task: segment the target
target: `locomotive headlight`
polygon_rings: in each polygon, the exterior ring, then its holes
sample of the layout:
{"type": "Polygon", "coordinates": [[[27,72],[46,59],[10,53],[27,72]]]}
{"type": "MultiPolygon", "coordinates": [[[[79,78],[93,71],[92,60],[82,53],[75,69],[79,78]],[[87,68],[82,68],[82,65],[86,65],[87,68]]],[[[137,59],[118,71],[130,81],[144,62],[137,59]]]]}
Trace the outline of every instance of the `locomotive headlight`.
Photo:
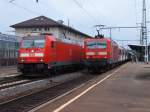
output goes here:
{"type": "Polygon", "coordinates": [[[26,60],[22,59],[21,62],[24,62],[26,60]]]}
{"type": "Polygon", "coordinates": [[[42,53],[35,53],[35,57],[43,57],[45,55],[42,53]]]}
{"type": "Polygon", "coordinates": [[[102,55],[107,55],[107,52],[100,52],[97,54],[102,55]]]}
{"type": "Polygon", "coordinates": [[[22,53],[21,52],[20,57],[29,57],[29,53],[22,53]]]}
{"type": "Polygon", "coordinates": [[[86,55],[95,55],[95,52],[87,52],[86,55]]]}
{"type": "Polygon", "coordinates": [[[42,62],[45,60],[41,59],[39,60],[42,62]]]}

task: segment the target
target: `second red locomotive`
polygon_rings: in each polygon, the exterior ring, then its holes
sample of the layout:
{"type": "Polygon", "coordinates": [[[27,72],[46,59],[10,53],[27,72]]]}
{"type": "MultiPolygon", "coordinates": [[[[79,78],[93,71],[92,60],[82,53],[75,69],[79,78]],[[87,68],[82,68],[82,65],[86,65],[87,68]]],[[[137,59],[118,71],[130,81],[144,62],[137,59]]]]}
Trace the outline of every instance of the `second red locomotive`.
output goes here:
{"type": "Polygon", "coordinates": [[[111,68],[111,67],[116,65],[117,64],[121,63],[121,62],[126,60],[124,56],[122,55],[126,55],[125,52],[123,52],[121,51],[125,49],[120,49],[117,43],[112,40],[109,38],[104,38],[104,37],[100,35],[95,38],[88,38],[84,40],[84,54],[85,58],[84,62],[86,67],[91,70],[98,71],[101,69],[111,68]],[[125,54],[122,54],[123,53],[125,54]]]}

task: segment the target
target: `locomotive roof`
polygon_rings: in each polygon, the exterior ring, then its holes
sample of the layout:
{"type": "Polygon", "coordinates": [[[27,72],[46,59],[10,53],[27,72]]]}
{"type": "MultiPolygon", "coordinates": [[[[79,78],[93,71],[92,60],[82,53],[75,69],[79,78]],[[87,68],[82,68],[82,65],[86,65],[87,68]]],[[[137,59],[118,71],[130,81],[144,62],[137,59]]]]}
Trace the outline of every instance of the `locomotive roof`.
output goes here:
{"type": "Polygon", "coordinates": [[[96,41],[104,39],[102,40],[107,41],[111,42],[110,41],[115,45],[118,46],[118,45],[115,41],[110,39],[111,38],[87,38],[83,40],[88,41],[96,41]]]}
{"type": "Polygon", "coordinates": [[[67,26],[57,21],[56,21],[44,16],[40,16],[20,23],[15,24],[9,27],[16,28],[29,28],[38,27],[36,28],[41,27],[57,27],[66,29],[71,32],[78,33],[76,34],[83,35],[85,37],[92,37],[75,29],[69,26],[67,26]]]}
{"type": "MultiPolygon", "coordinates": [[[[51,36],[51,40],[55,41],[59,41],[72,44],[77,44],[82,46],[83,42],[75,41],[67,39],[61,38],[55,38],[52,36],[51,36]]],[[[42,35],[34,36],[30,35],[22,38],[24,39],[22,40],[33,40],[44,39],[48,36],[49,36],[51,35],[42,35]]]]}
{"type": "Polygon", "coordinates": [[[0,33],[0,40],[8,41],[12,41],[17,42],[18,41],[16,36],[14,35],[8,35],[0,33]]]}
{"type": "Polygon", "coordinates": [[[110,41],[110,38],[86,38],[85,41],[92,41],[103,40],[101,39],[105,40],[110,41]]]}

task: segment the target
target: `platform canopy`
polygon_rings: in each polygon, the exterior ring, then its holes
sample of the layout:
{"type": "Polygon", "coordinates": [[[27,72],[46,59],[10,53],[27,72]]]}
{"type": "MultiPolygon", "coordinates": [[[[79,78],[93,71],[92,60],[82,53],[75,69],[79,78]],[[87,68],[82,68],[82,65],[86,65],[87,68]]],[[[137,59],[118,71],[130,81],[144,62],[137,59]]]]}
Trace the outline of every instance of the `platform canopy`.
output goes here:
{"type": "Polygon", "coordinates": [[[128,45],[131,49],[137,52],[141,52],[144,51],[145,47],[144,45],[128,45]]]}
{"type": "MultiPolygon", "coordinates": [[[[136,54],[140,61],[144,61],[145,50],[145,46],[143,45],[139,45],[131,44],[133,45],[128,45],[135,53],[136,51],[136,54]]],[[[149,44],[148,48],[148,52],[149,52],[150,46],[149,44]]],[[[149,56],[150,57],[150,53],[149,56]]],[[[150,58],[149,58],[149,59],[150,59],[150,58]]]]}

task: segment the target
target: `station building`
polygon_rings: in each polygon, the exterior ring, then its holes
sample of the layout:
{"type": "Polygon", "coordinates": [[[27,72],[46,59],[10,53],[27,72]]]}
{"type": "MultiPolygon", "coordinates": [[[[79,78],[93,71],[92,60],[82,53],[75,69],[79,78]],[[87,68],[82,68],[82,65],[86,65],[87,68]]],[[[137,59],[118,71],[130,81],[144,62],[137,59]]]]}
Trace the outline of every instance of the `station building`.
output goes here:
{"type": "Polygon", "coordinates": [[[29,34],[33,34],[46,33],[52,34],[57,38],[65,38],[67,39],[81,42],[83,38],[87,37],[91,37],[90,36],[75,29],[69,26],[65,25],[64,25],[62,20],[56,21],[44,16],[40,16],[35,18],[19,23],[16,24],[11,26],[13,28],[15,28],[16,37],[17,36],[23,37],[29,34]]]}

